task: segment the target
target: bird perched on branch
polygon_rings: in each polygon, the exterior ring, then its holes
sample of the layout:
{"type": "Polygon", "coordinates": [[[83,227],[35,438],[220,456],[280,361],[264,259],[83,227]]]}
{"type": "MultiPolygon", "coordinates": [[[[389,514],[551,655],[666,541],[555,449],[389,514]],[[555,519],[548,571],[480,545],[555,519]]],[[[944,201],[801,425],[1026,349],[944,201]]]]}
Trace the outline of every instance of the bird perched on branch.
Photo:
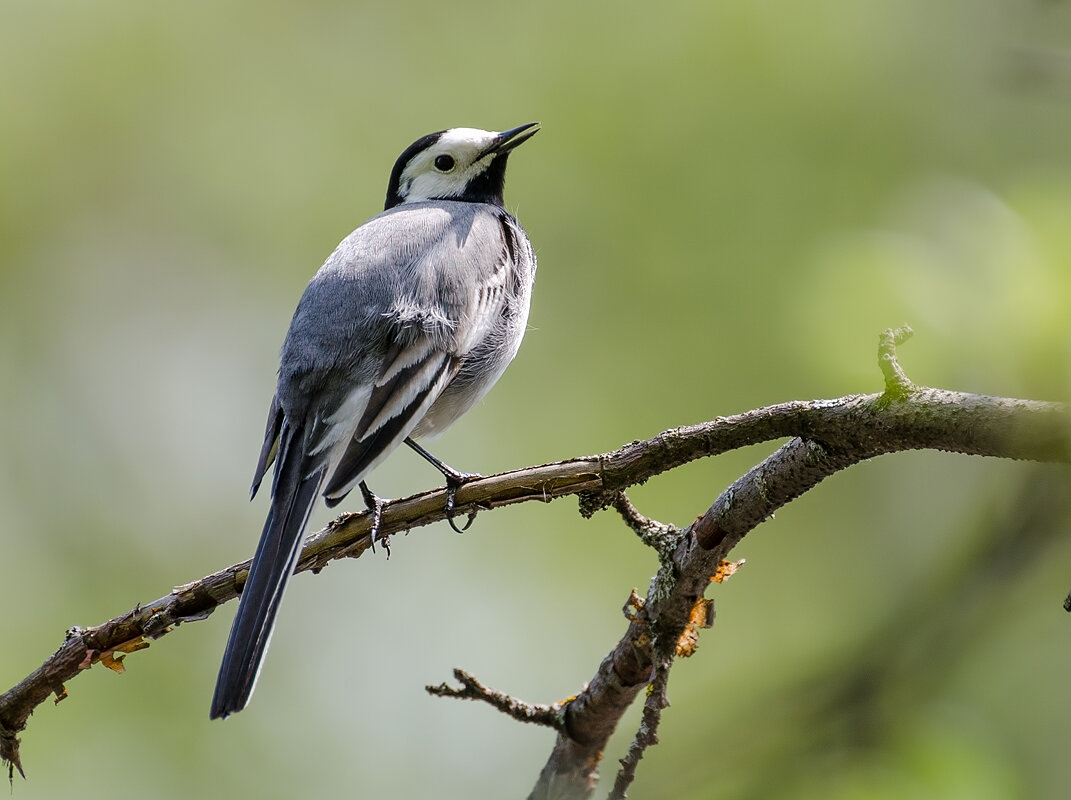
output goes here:
{"type": "Polygon", "coordinates": [[[270,509],[244,588],[223,658],[210,717],[223,718],[244,708],[255,686],[286,583],[296,567],[310,513],[319,494],[333,507],[358,485],[377,523],[384,503],[364,485],[366,475],[404,441],[443,472],[448,484],[447,514],[452,518],[454,490],[472,475],[452,470],[413,441],[441,433],[486,394],[516,355],[525,331],[536,262],[527,234],[503,206],[504,176],[509,153],[540,130],[536,122],[499,132],[458,127],[420,137],[401,154],[391,172],[384,211],[363,224],[342,241],[309,283],[296,309],[282,349],[278,382],[252,487],[254,496],[269,466],[274,463],[270,509]]]}

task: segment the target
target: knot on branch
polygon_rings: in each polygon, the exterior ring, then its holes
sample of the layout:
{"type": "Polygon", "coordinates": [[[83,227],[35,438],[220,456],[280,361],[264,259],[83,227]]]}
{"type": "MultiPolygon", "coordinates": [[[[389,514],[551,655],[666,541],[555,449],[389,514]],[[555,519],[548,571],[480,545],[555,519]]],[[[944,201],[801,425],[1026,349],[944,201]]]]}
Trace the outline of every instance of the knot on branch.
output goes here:
{"type": "Polygon", "coordinates": [[[588,519],[592,517],[595,513],[611,506],[615,499],[617,493],[613,491],[599,490],[594,491],[582,491],[577,493],[579,504],[579,512],[583,518],[588,519]]]}

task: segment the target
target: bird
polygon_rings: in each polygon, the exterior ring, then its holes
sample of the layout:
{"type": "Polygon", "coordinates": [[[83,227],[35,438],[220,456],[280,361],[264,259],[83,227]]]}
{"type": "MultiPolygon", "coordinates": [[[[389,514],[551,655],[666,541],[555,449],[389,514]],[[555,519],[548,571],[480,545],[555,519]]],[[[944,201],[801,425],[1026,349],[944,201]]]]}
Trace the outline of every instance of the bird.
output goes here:
{"type": "Polygon", "coordinates": [[[536,265],[532,244],[516,218],[503,208],[505,170],[510,153],[541,129],[535,121],[499,132],[464,127],[443,130],[418,138],[399,155],[390,174],[384,210],[358,227],[339,244],[310,281],[297,305],[281,350],[278,378],[250,494],[253,498],[273,463],[270,506],[226,645],[211,706],[210,718],[224,718],[246,707],[258,679],[285,588],[297,565],[310,514],[319,496],[332,508],[358,485],[378,524],[383,502],[368,490],[364,478],[403,442],[437,466],[447,479],[447,515],[452,517],[454,489],[473,475],[452,470],[415,442],[441,433],[490,391],[518,351],[526,329],[536,265]]]}

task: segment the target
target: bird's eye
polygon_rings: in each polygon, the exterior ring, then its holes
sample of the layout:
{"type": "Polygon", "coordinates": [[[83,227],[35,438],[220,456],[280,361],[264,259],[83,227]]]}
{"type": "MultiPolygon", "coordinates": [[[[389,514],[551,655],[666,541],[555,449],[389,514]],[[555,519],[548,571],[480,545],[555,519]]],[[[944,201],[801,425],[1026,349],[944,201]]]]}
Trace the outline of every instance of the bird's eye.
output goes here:
{"type": "Polygon", "coordinates": [[[444,155],[438,155],[434,160],[434,165],[437,170],[444,173],[451,171],[455,165],[455,161],[452,156],[443,154],[444,155]]]}

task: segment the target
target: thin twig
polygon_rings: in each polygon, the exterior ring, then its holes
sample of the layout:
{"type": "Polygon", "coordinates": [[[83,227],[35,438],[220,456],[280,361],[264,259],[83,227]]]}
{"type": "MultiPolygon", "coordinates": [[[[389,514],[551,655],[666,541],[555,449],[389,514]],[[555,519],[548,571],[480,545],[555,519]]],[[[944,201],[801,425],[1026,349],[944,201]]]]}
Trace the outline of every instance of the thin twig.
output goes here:
{"type": "Polygon", "coordinates": [[[626,493],[622,490],[615,493],[612,504],[625,522],[639,537],[643,543],[653,548],[661,554],[671,552],[676,546],[680,532],[676,527],[647,517],[640,512],[633,504],[626,493]]]}
{"type": "Polygon", "coordinates": [[[897,399],[903,399],[914,387],[913,383],[909,380],[897,360],[896,347],[905,342],[913,335],[913,331],[907,324],[899,328],[886,330],[879,338],[878,361],[885,380],[886,394],[897,399]]]}
{"type": "Polygon", "coordinates": [[[453,675],[462,685],[458,688],[452,687],[445,683],[435,686],[429,685],[425,687],[426,691],[433,696],[460,699],[479,700],[487,703],[501,712],[520,722],[537,724],[550,727],[560,732],[565,731],[562,710],[567,701],[548,705],[527,703],[502,692],[488,688],[471,674],[459,668],[454,668],[453,675]]]}
{"type": "Polygon", "coordinates": [[[607,800],[623,800],[635,778],[637,768],[647,749],[658,743],[658,729],[661,721],[662,711],[670,705],[667,690],[668,681],[672,660],[670,656],[658,660],[645,700],[639,727],[623,758],[619,762],[621,766],[607,800]]]}

